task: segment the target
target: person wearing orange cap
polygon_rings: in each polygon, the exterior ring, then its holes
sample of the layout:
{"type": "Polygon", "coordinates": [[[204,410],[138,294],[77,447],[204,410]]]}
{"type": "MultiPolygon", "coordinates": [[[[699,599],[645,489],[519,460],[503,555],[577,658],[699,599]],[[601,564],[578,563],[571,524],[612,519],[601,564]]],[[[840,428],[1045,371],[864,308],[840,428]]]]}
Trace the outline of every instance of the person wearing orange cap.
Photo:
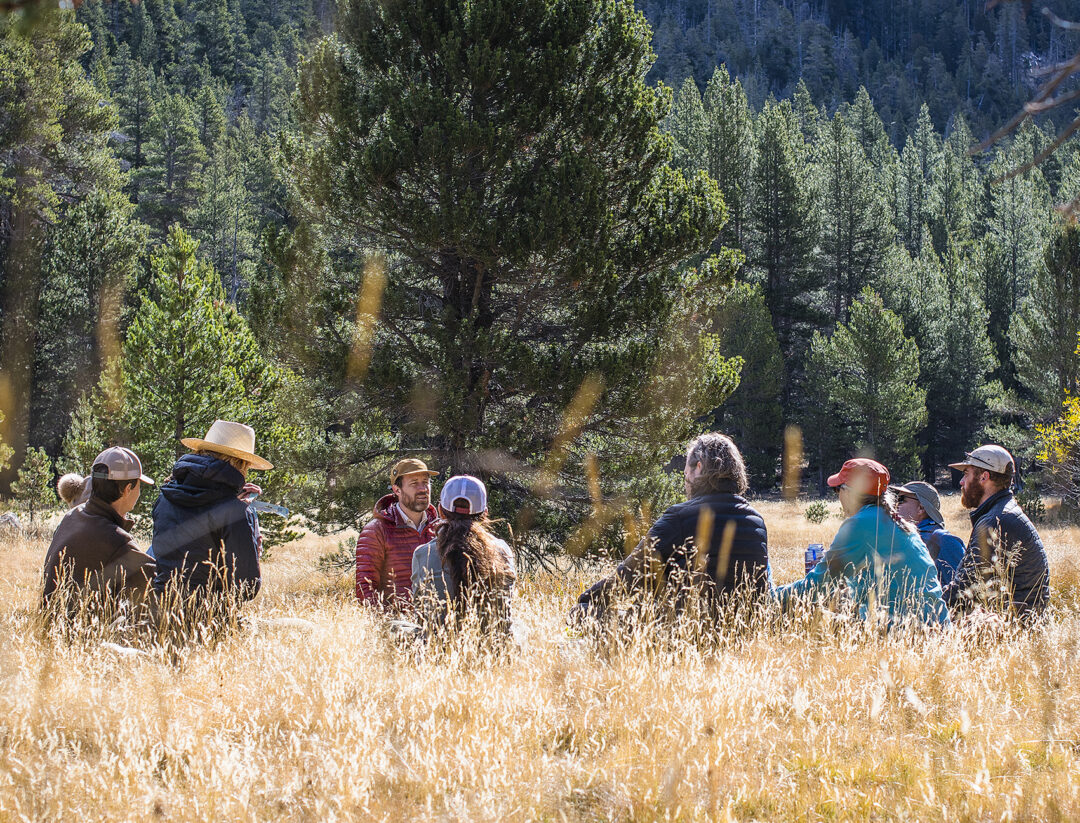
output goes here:
{"type": "Polygon", "coordinates": [[[894,493],[889,490],[890,476],[885,466],[871,459],[858,458],[846,461],[840,471],[828,478],[828,485],[836,490],[847,517],[821,561],[802,579],[776,589],[782,606],[799,599],[816,601],[828,598],[845,583],[862,619],[884,619],[889,628],[912,619],[926,625],[948,625],[950,621],[934,562],[914,526],[897,515],[894,493]],[[881,608],[880,617],[874,614],[875,608],[881,608]]]}

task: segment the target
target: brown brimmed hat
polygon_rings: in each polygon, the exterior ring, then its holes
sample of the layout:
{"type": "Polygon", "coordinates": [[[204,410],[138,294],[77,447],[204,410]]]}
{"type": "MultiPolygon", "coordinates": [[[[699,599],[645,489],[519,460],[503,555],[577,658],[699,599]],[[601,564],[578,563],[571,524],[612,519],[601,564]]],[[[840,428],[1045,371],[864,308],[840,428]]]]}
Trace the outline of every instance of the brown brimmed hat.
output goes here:
{"type": "Polygon", "coordinates": [[[398,484],[398,479],[402,476],[414,473],[426,473],[430,476],[436,476],[440,473],[429,469],[425,462],[421,460],[413,458],[407,458],[399,461],[391,468],[390,481],[392,486],[398,484]]]}
{"type": "Polygon", "coordinates": [[[216,420],[211,426],[204,438],[181,438],[181,444],[194,451],[207,450],[244,460],[255,470],[268,470],[274,468],[270,462],[254,453],[255,443],[255,433],[253,428],[242,423],[220,420],[216,420]]]}

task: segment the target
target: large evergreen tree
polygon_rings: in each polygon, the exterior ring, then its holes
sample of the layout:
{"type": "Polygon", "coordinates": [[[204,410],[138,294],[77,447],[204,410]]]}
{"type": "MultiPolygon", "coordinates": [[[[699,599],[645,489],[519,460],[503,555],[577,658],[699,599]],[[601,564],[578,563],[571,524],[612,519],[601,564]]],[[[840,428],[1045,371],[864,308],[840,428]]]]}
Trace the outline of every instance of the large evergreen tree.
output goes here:
{"type": "MultiPolygon", "coordinates": [[[[141,457],[151,476],[160,477],[184,450],[179,438],[202,435],[216,418],[236,419],[253,426],[270,454],[281,445],[282,431],[275,405],[283,374],[263,358],[255,339],[243,318],[226,301],[221,282],[213,268],[196,257],[197,243],[183,230],[173,227],[166,244],[153,258],[153,279],[148,293],[144,295],[124,341],[121,368],[123,406],[113,414],[103,413],[100,419],[110,440],[127,440],[141,457]]],[[[107,373],[102,380],[107,382],[113,376],[107,373]]]]}
{"type": "Polygon", "coordinates": [[[1069,222],[1058,226],[1046,249],[1043,264],[1037,269],[1028,294],[1024,299],[1010,329],[1019,380],[1034,396],[1046,413],[1057,413],[1067,394],[1074,394],[1080,384],[1080,359],[1076,354],[1077,339],[1080,334],[1080,228],[1069,222]]]}
{"type": "Polygon", "coordinates": [[[852,306],[848,324],[838,324],[830,337],[816,332],[812,342],[808,363],[808,385],[814,400],[807,430],[820,467],[835,465],[856,450],[874,456],[899,476],[914,473],[918,460],[917,437],[927,418],[925,389],[919,387],[919,353],[915,342],[904,334],[903,323],[897,315],[885,307],[876,293],[866,290],[852,306]]]}
{"type": "MultiPolygon", "coordinates": [[[[665,446],[691,429],[693,417],[717,405],[731,384],[693,336],[667,368],[697,374],[674,399],[681,410],[644,402],[641,380],[651,373],[666,387],[672,374],[652,371],[677,326],[682,333],[699,327],[730,270],[729,263],[704,265],[688,276],[678,264],[709,247],[723,223],[724,211],[717,185],[702,173],[690,179],[671,168],[671,142],[658,128],[669,107],[668,92],[643,83],[651,59],[648,26],[627,0],[550,0],[455,2],[350,0],[342,6],[337,37],[324,41],[300,74],[302,146],[293,156],[302,197],[342,245],[381,248],[390,254],[385,294],[365,394],[399,419],[407,417],[418,387],[432,387],[437,399],[430,446],[456,469],[476,468],[480,450],[499,446],[532,461],[546,449],[559,427],[561,410],[593,374],[604,375],[606,390],[584,428],[604,431],[606,448],[622,452],[647,440],[642,415],[665,425],[665,446]]],[[[366,335],[358,335],[360,362],[366,362],[366,335]]]]}

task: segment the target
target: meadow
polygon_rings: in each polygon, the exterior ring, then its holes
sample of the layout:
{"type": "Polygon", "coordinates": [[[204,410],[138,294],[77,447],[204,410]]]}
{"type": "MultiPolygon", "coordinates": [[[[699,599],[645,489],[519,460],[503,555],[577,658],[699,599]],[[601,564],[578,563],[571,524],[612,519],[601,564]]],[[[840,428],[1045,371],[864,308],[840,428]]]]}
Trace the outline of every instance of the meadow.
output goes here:
{"type": "MultiPolygon", "coordinates": [[[[45,539],[0,538],[5,573],[0,580],[0,820],[860,820],[1080,820],[1080,603],[1077,558],[1080,529],[1053,521],[1041,530],[1050,556],[1055,604],[1047,624],[1030,632],[956,629],[937,637],[875,636],[814,619],[794,628],[766,628],[711,646],[634,637],[615,645],[582,641],[564,624],[566,611],[599,570],[526,575],[515,596],[515,613],[527,632],[523,647],[503,656],[477,656],[464,646],[424,655],[395,644],[382,621],[354,604],[351,573],[327,575],[315,563],[341,539],[310,536],[280,549],[264,564],[263,592],[247,608],[248,624],[215,643],[187,645],[177,656],[154,648],[128,655],[97,638],[69,641],[42,631],[35,611],[45,539]]],[[[811,541],[827,542],[841,522],[833,500],[831,516],[818,526],[805,520],[797,503],[763,502],[777,582],[801,575],[802,549],[811,541]]],[[[969,528],[956,496],[948,496],[944,512],[952,529],[966,539],[969,528]]]]}

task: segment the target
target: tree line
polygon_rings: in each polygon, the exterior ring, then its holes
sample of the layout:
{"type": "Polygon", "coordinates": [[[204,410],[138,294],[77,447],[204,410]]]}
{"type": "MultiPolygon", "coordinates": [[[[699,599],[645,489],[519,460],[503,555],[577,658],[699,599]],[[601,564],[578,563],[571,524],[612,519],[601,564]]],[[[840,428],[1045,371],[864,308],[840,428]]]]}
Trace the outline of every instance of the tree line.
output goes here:
{"type": "Polygon", "coordinates": [[[831,113],[816,106],[802,83],[791,100],[770,100],[753,112],[741,83],[720,67],[701,94],[690,78],[682,84],[666,122],[675,144],[675,161],[686,170],[703,170],[719,182],[732,216],[717,242],[744,250],[739,288],[729,293],[718,320],[726,339],[721,353],[744,358],[739,389],[715,414],[719,423],[737,433],[749,454],[760,456],[754,472],[765,487],[774,483],[782,424],[796,422],[806,431],[811,465],[820,472],[853,447],[869,449],[897,470],[933,479],[949,460],[982,437],[1002,442],[1027,460],[1033,454],[1034,423],[1055,417],[1077,380],[1077,228],[1054,213],[1054,203],[1072,197],[1080,182],[1074,145],[1035,169],[1001,180],[1040,152],[1052,138],[1032,123],[987,154],[968,156],[974,140],[961,114],[944,135],[934,128],[928,107],[923,105],[913,132],[895,148],[866,89],[831,113]]]}
{"type": "Polygon", "coordinates": [[[345,3],[336,16],[319,3],[88,2],[76,14],[46,14],[31,28],[0,19],[0,57],[4,187],[0,192],[0,414],[8,482],[20,466],[42,479],[55,470],[83,470],[104,441],[134,446],[151,473],[167,471],[180,435],[203,430],[219,415],[252,422],[280,470],[268,477],[267,492],[327,528],[360,521],[385,481],[381,472],[402,453],[426,453],[448,469],[496,477],[517,534],[568,536],[584,512],[597,529],[632,531],[625,506],[675,495],[675,477],[660,471],[674,443],[711,424],[736,434],[760,490],[776,486],[785,424],[803,427],[811,476],[845,450],[866,447],[899,468],[930,474],[983,433],[1030,454],[1033,421],[1052,419],[1072,382],[1070,230],[1054,224],[1051,206],[1076,178],[1071,152],[1000,186],[990,181],[1045,146],[1047,135],[1030,126],[989,157],[967,158],[972,137],[961,116],[942,135],[925,106],[898,148],[867,91],[826,112],[803,84],[789,100],[752,106],[742,84],[717,70],[701,93],[691,80],[674,93],[648,82],[651,30],[630,3],[584,0],[560,11],[534,0],[508,15],[504,3],[345,3]],[[1057,323],[1053,348],[1040,330],[1057,323]]]}

